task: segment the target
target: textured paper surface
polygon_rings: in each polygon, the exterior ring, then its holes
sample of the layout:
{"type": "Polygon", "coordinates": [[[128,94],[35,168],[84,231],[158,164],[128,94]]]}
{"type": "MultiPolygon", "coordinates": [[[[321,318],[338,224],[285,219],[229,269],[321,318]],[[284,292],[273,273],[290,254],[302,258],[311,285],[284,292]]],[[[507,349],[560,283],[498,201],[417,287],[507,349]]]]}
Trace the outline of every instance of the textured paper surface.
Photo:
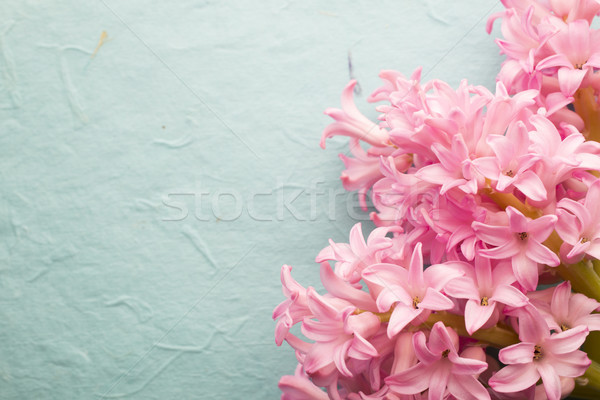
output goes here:
{"type": "Polygon", "coordinates": [[[320,134],[328,122],[322,109],[339,105],[339,94],[349,78],[348,55],[351,51],[354,74],[363,90],[356,103],[372,118],[377,115],[364,99],[379,83],[377,75],[380,69],[397,69],[407,74],[421,64],[427,79],[441,78],[456,86],[463,77],[492,89],[501,60],[492,38],[483,29],[488,15],[501,9],[497,1],[264,1],[50,1],[4,1],[0,3],[0,234],[0,399],[274,399],[280,396],[276,383],[282,374],[293,374],[296,359],[290,347],[275,347],[271,311],[283,299],[279,281],[280,265],[289,263],[298,282],[319,287],[315,256],[330,238],[343,242],[355,221],[347,211],[345,196],[318,195],[311,207],[310,187],[340,193],[338,152],[347,150],[345,139],[330,140],[326,151],[318,149],[320,134]]]}

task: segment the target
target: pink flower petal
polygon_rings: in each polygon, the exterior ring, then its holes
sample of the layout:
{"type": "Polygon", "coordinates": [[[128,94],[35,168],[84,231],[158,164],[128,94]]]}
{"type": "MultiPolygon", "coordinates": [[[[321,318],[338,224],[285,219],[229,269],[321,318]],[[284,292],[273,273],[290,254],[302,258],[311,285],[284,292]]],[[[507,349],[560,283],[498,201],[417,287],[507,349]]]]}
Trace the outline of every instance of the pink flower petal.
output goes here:
{"type": "Polygon", "coordinates": [[[561,54],[554,54],[542,60],[537,64],[536,69],[539,70],[556,67],[565,67],[572,68],[573,66],[571,62],[565,55],[561,54]]]}
{"type": "Polygon", "coordinates": [[[483,326],[489,320],[492,315],[495,308],[494,305],[482,306],[479,299],[475,300],[470,300],[466,303],[465,310],[465,326],[467,331],[470,335],[477,330],[483,326]]]}
{"type": "Polygon", "coordinates": [[[579,88],[583,79],[587,73],[587,69],[574,69],[571,67],[563,67],[558,70],[558,78],[561,91],[565,96],[572,96],[579,88]]]}
{"type": "Polygon", "coordinates": [[[439,291],[446,287],[446,286],[450,281],[463,275],[462,271],[456,267],[459,264],[468,266],[470,269],[470,264],[459,262],[454,262],[450,263],[431,265],[424,270],[424,280],[427,286],[439,291]]]}
{"type": "MultiPolygon", "coordinates": [[[[558,219],[557,223],[555,227],[557,232],[561,238],[566,242],[572,245],[576,243],[580,240],[580,231],[579,227],[580,225],[574,215],[570,213],[560,209],[557,210],[558,219]]],[[[565,200],[561,200],[562,203],[565,200]]]]}
{"type": "Polygon", "coordinates": [[[428,393],[428,400],[444,400],[447,386],[450,376],[450,369],[443,365],[439,365],[433,372],[431,376],[430,381],[428,393]]]}
{"type": "Polygon", "coordinates": [[[555,287],[551,303],[551,309],[552,313],[557,320],[563,321],[567,319],[569,314],[569,302],[571,295],[571,286],[569,281],[566,281],[555,287]]]}
{"type": "Polygon", "coordinates": [[[427,347],[425,334],[421,331],[414,333],[413,340],[413,344],[415,353],[418,359],[423,363],[427,365],[432,364],[437,361],[441,358],[441,354],[435,354],[427,347]]]}
{"type": "Polygon", "coordinates": [[[544,342],[544,347],[547,347],[553,354],[564,354],[572,352],[579,349],[583,344],[589,332],[587,327],[583,326],[578,326],[552,335],[544,342]]]}
{"type": "Polygon", "coordinates": [[[334,272],[328,262],[322,262],[320,268],[320,277],[324,287],[329,293],[336,297],[346,300],[360,308],[375,311],[375,303],[372,297],[366,292],[355,288],[343,280],[336,274],[334,272]]]}
{"type": "Polygon", "coordinates": [[[426,291],[426,293],[422,301],[418,304],[418,308],[433,310],[435,311],[448,310],[454,307],[454,303],[448,298],[439,292],[429,287],[426,291]]]}
{"type": "Polygon", "coordinates": [[[583,375],[591,363],[591,361],[585,352],[581,351],[577,351],[568,355],[568,357],[560,356],[552,356],[546,361],[553,366],[557,374],[562,377],[570,377],[575,378],[583,375]]]}
{"type": "Polygon", "coordinates": [[[557,266],[560,264],[560,260],[556,254],[545,246],[535,240],[534,238],[529,239],[525,255],[526,254],[528,258],[536,262],[550,266],[557,266]]]}
{"type": "Polygon", "coordinates": [[[411,322],[424,311],[421,309],[414,309],[411,307],[398,303],[394,309],[390,318],[387,331],[388,337],[391,338],[401,331],[411,322]]]}
{"type": "Polygon", "coordinates": [[[315,385],[306,377],[285,375],[281,377],[278,386],[283,393],[281,399],[284,400],[328,400],[329,398],[325,392],[315,385]]]}
{"type": "Polygon", "coordinates": [[[479,250],[478,254],[482,256],[494,259],[504,259],[512,257],[517,255],[522,251],[516,239],[513,238],[513,240],[507,242],[497,247],[489,249],[479,250]]]}
{"type": "Polygon", "coordinates": [[[394,357],[393,364],[391,368],[390,375],[394,375],[411,367],[417,362],[413,342],[413,333],[409,332],[405,332],[398,334],[394,347],[394,357]]]}
{"type": "Polygon", "coordinates": [[[506,366],[496,373],[492,377],[489,381],[489,385],[496,391],[502,393],[508,393],[521,391],[535,385],[540,376],[537,369],[533,363],[524,364],[510,365],[506,366]]]}
{"type": "Polygon", "coordinates": [[[495,290],[493,296],[489,299],[495,301],[514,307],[522,307],[528,304],[528,298],[519,290],[512,286],[504,285],[499,285],[495,290]]]}
{"type": "Polygon", "coordinates": [[[592,243],[588,241],[583,243],[580,239],[580,241],[576,242],[566,256],[568,260],[573,260],[577,258],[578,259],[580,255],[581,256],[588,252],[592,244],[592,243]]]}
{"type": "Polygon", "coordinates": [[[489,244],[496,246],[499,246],[505,243],[512,238],[512,234],[509,228],[505,226],[499,226],[487,225],[477,221],[472,223],[472,227],[475,231],[478,238],[489,244]]]}
{"type": "Polygon", "coordinates": [[[529,232],[528,219],[519,211],[513,207],[510,206],[506,208],[506,214],[508,215],[510,228],[512,232],[529,232]]]}
{"type": "Polygon", "coordinates": [[[527,231],[532,238],[539,242],[542,242],[548,238],[554,229],[557,219],[557,217],[553,215],[546,215],[539,218],[530,221],[527,231]]]}
{"type": "Polygon", "coordinates": [[[554,369],[550,364],[550,363],[544,362],[536,363],[538,372],[543,382],[546,394],[549,400],[561,400],[561,385],[559,377],[554,369]]]}
{"type": "Polygon", "coordinates": [[[307,290],[307,295],[308,305],[310,309],[314,315],[328,319],[335,319],[339,311],[324,297],[320,295],[316,292],[314,288],[310,287],[307,290]]]}
{"type": "Polygon", "coordinates": [[[457,298],[468,299],[479,301],[480,297],[479,291],[476,287],[472,279],[465,277],[461,277],[454,279],[447,283],[444,289],[446,293],[453,297],[457,298]]]}
{"type": "Polygon", "coordinates": [[[481,157],[472,161],[475,167],[481,174],[490,179],[496,180],[501,173],[502,172],[500,168],[498,159],[495,157],[481,157]]]}
{"type": "Polygon", "coordinates": [[[423,262],[422,249],[422,245],[420,242],[415,245],[411,258],[409,266],[408,275],[408,283],[414,287],[423,287],[425,283],[423,277],[423,262]]]}
{"type": "Polygon", "coordinates": [[[407,395],[421,393],[429,387],[431,376],[433,371],[427,366],[421,363],[420,363],[408,369],[397,374],[385,378],[385,383],[394,391],[398,393],[407,395]]]}
{"type": "Polygon", "coordinates": [[[335,346],[333,361],[336,367],[342,375],[349,377],[353,376],[352,372],[347,367],[345,359],[349,348],[351,344],[350,339],[340,346],[335,346]]]}
{"type": "Polygon", "coordinates": [[[533,362],[535,344],[528,342],[522,342],[504,348],[500,350],[499,357],[500,361],[505,364],[525,364],[533,362]]]}
{"type": "Polygon", "coordinates": [[[451,328],[447,328],[442,322],[436,322],[432,328],[429,338],[429,348],[434,352],[441,353],[446,350],[456,353],[456,349],[458,346],[458,336],[455,331],[451,328]]]}
{"type": "Polygon", "coordinates": [[[537,286],[538,282],[538,263],[532,260],[524,254],[520,253],[512,257],[512,261],[513,271],[518,281],[526,290],[531,291],[535,290],[537,286]]]}
{"type": "Polygon", "coordinates": [[[586,316],[579,319],[576,322],[585,326],[591,331],[599,331],[600,329],[600,314],[593,314],[586,316]]]}
{"type": "Polygon", "coordinates": [[[522,342],[540,343],[550,336],[550,329],[545,321],[544,317],[541,314],[535,307],[527,307],[525,308],[519,309],[519,337],[522,342]]]}
{"type": "Polygon", "coordinates": [[[516,179],[513,185],[518,189],[530,199],[534,201],[543,201],[547,199],[547,191],[538,175],[532,171],[528,170],[518,175],[518,179],[516,179]]]}
{"type": "Polygon", "coordinates": [[[448,356],[449,359],[452,363],[452,373],[458,375],[474,375],[479,374],[486,370],[488,366],[486,362],[470,358],[460,357],[456,353],[451,351],[448,356]]]}
{"type": "Polygon", "coordinates": [[[348,348],[347,353],[349,357],[360,360],[369,360],[379,356],[379,354],[375,347],[368,341],[359,334],[355,334],[351,342],[351,346],[348,348]]]}
{"type": "Polygon", "coordinates": [[[485,388],[475,377],[465,376],[458,377],[452,376],[448,383],[448,390],[455,398],[463,400],[489,400],[490,396],[488,392],[485,388]]]}

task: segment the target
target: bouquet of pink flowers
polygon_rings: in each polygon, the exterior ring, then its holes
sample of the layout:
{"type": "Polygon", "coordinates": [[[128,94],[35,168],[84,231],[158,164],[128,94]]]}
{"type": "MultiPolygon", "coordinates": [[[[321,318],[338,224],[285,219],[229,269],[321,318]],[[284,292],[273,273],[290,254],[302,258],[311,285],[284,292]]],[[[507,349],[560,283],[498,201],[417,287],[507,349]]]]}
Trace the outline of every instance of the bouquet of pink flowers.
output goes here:
{"type": "Polygon", "coordinates": [[[345,189],[358,192],[362,206],[366,211],[368,195],[376,211],[370,217],[377,227],[365,239],[359,223],[349,233],[349,243],[330,243],[317,256],[325,295],[292,279],[290,266],[284,265],[280,274],[286,299],[274,310],[276,344],[286,341],[295,351],[298,363],[295,375],[281,377],[282,399],[559,399],[570,395],[592,399],[600,398],[600,348],[600,313],[600,214],[600,32],[589,25],[600,10],[600,2],[593,0],[503,0],[506,10],[489,18],[488,29],[500,18],[503,38],[496,41],[506,58],[499,73],[495,92],[463,82],[456,90],[440,80],[421,82],[419,69],[408,78],[396,71],[381,71],[382,85],[368,100],[381,103],[378,124],[364,117],[353,104],[354,81],[342,93],[341,108],[325,110],[334,121],[324,131],[321,146],[333,135],[349,136],[352,157],[341,156],[346,168],[341,177],[345,189]],[[299,322],[303,338],[289,330],[299,322]]]}

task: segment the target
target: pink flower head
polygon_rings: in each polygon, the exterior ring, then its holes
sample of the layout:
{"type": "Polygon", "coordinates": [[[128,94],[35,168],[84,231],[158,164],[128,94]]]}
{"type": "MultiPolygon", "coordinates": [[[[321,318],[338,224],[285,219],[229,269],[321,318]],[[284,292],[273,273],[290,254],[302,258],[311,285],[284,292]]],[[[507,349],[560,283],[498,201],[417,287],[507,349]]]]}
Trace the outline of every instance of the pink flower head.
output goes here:
{"type": "Polygon", "coordinates": [[[329,241],[330,245],[322,250],[316,258],[316,262],[332,261],[336,261],[335,269],[336,273],[343,279],[356,285],[361,278],[361,273],[363,269],[372,264],[381,262],[381,251],[392,246],[391,238],[385,237],[389,230],[386,228],[378,228],[371,232],[366,242],[362,233],[361,223],[356,223],[350,231],[349,244],[343,243],[336,243],[331,240],[329,241]]]}
{"type": "Polygon", "coordinates": [[[460,251],[460,254],[469,261],[473,260],[475,253],[475,245],[477,241],[476,235],[471,226],[474,221],[484,222],[487,212],[473,196],[465,196],[459,201],[447,196],[441,196],[436,207],[431,210],[430,223],[431,228],[440,236],[444,236],[446,243],[446,252],[451,253],[460,251]]]}
{"type": "Polygon", "coordinates": [[[504,6],[508,9],[513,9],[520,15],[525,15],[532,11],[532,24],[536,26],[550,23],[547,19],[552,18],[562,22],[563,21],[569,22],[580,19],[584,19],[590,22],[596,15],[600,9],[600,3],[596,0],[549,0],[545,1],[535,0],[501,0],[504,6]]]}
{"type": "Polygon", "coordinates": [[[511,284],[516,280],[509,263],[502,263],[493,268],[489,259],[478,256],[475,260],[475,268],[467,264],[465,270],[465,276],[456,278],[449,282],[444,288],[446,293],[453,297],[467,300],[464,312],[466,329],[470,335],[490,322],[494,324],[498,321],[501,303],[513,307],[522,307],[528,304],[528,298],[511,284]]]}
{"type": "Polygon", "coordinates": [[[453,329],[445,327],[442,322],[437,322],[433,327],[427,341],[426,334],[420,331],[414,334],[413,343],[416,355],[419,361],[416,365],[385,379],[386,384],[395,392],[403,394],[418,394],[428,389],[428,400],[441,400],[445,398],[447,393],[459,399],[471,399],[475,400],[490,399],[488,392],[478,380],[477,376],[487,368],[487,363],[481,360],[485,358],[482,348],[475,349],[476,355],[472,358],[467,358],[458,354],[458,337],[453,329]]]}
{"type": "Polygon", "coordinates": [[[539,70],[558,69],[558,79],[561,91],[566,96],[572,96],[580,86],[586,74],[593,72],[593,68],[600,68],[600,31],[590,30],[589,22],[585,20],[577,20],[570,23],[563,29],[548,40],[548,45],[555,53],[539,62],[536,68],[539,70]]]}
{"type": "Polygon", "coordinates": [[[324,112],[336,121],[332,123],[324,130],[321,141],[321,147],[325,149],[325,142],[327,138],[339,135],[346,136],[366,142],[374,146],[383,147],[388,145],[389,141],[389,135],[387,131],[365,117],[358,109],[354,103],[353,98],[353,91],[356,81],[352,80],[346,87],[342,93],[341,100],[342,109],[329,108],[324,112]]]}
{"type": "MultiPolygon", "coordinates": [[[[417,93],[414,89],[418,87],[421,77],[422,67],[417,67],[413,72],[409,80],[400,72],[392,70],[384,70],[379,73],[379,77],[383,80],[384,84],[370,95],[367,100],[371,102],[387,101],[393,103],[391,98],[393,94],[401,93],[405,93],[406,97],[413,96],[417,93]]],[[[411,99],[410,101],[415,101],[411,99]]]]}
{"type": "Polygon", "coordinates": [[[512,263],[512,268],[518,282],[527,290],[535,290],[538,282],[538,263],[554,266],[558,266],[560,262],[558,256],[541,243],[552,233],[557,219],[556,215],[547,215],[531,220],[510,205],[506,210],[509,221],[509,226],[498,226],[488,225],[478,222],[473,222],[473,228],[483,242],[496,247],[489,249],[480,250],[479,254],[489,258],[498,259],[510,259],[512,263]]]}
{"type": "Polygon", "coordinates": [[[571,286],[570,282],[566,281],[550,289],[553,293],[549,303],[542,300],[533,299],[532,302],[545,318],[548,325],[552,330],[559,332],[582,326],[587,328],[590,332],[600,330],[600,314],[592,313],[600,310],[600,303],[580,293],[571,293],[571,286]]]}
{"type": "Polygon", "coordinates": [[[533,15],[533,8],[528,9],[524,15],[520,14],[515,10],[510,8],[502,12],[497,13],[488,19],[486,29],[491,34],[493,22],[498,18],[502,18],[502,22],[501,29],[504,39],[496,39],[496,43],[501,48],[501,53],[505,54],[511,59],[517,60],[521,69],[530,74],[534,68],[535,56],[539,49],[545,38],[541,37],[532,21],[533,15]]]}
{"type": "MultiPolygon", "coordinates": [[[[350,149],[354,158],[345,155],[341,153],[339,155],[343,162],[346,168],[342,173],[340,178],[345,189],[349,191],[357,190],[361,207],[365,212],[367,209],[367,204],[366,200],[369,189],[379,180],[384,176],[380,169],[380,156],[390,156],[394,150],[392,147],[380,148],[372,148],[382,150],[375,154],[363,150],[357,139],[350,140],[350,149]]],[[[405,171],[410,165],[410,155],[401,155],[393,158],[396,167],[401,171],[405,171]]]]}
{"type": "Polygon", "coordinates": [[[448,281],[462,274],[461,272],[442,264],[431,266],[423,270],[422,246],[419,242],[414,249],[408,269],[392,264],[374,264],[363,271],[363,278],[369,285],[371,292],[377,295],[377,306],[380,312],[386,312],[393,308],[388,327],[388,336],[392,338],[409,324],[418,325],[424,322],[432,311],[449,310],[454,306],[453,302],[440,291],[448,281]]]}
{"type": "Polygon", "coordinates": [[[273,312],[272,319],[277,320],[275,334],[276,343],[279,347],[288,334],[291,327],[304,319],[304,317],[312,315],[308,305],[306,294],[306,289],[291,277],[291,271],[292,267],[288,265],[283,265],[281,271],[282,290],[287,299],[278,305],[273,312]]]}
{"type": "Polygon", "coordinates": [[[308,338],[316,341],[307,353],[303,363],[305,370],[308,374],[317,373],[322,370],[327,370],[333,365],[343,376],[353,377],[353,372],[349,369],[346,361],[348,358],[358,360],[368,360],[378,356],[378,352],[367,339],[378,331],[380,324],[379,318],[370,312],[365,312],[357,315],[353,312],[357,309],[349,303],[340,299],[322,297],[313,288],[309,287],[307,291],[308,304],[314,318],[305,317],[302,324],[302,333],[308,338]]]}
{"type": "Polygon", "coordinates": [[[600,3],[596,0],[549,0],[550,6],[555,15],[567,22],[569,22],[580,19],[584,19],[591,23],[592,19],[600,12],[600,3]]]}
{"type": "Polygon", "coordinates": [[[295,374],[293,376],[289,375],[282,376],[279,382],[279,387],[282,392],[281,400],[328,400],[329,396],[311,381],[308,376],[304,371],[300,363],[296,368],[295,374]]]}
{"type": "Polygon", "coordinates": [[[486,141],[495,153],[495,157],[482,157],[472,161],[476,168],[487,178],[495,183],[495,189],[500,192],[507,192],[514,186],[533,201],[546,201],[547,193],[543,183],[532,168],[541,156],[529,152],[530,141],[527,128],[523,122],[518,121],[509,126],[506,136],[500,135],[489,135],[486,141]]]}
{"type": "Polygon", "coordinates": [[[559,208],[557,212],[558,220],[556,227],[557,232],[564,242],[561,248],[561,253],[569,263],[574,263],[579,261],[586,255],[600,260],[600,211],[598,207],[600,204],[600,181],[596,181],[589,188],[583,204],[568,198],[562,199],[557,205],[559,208]]]}
{"type": "Polygon", "coordinates": [[[457,187],[466,193],[477,194],[478,186],[477,176],[472,171],[472,167],[467,146],[464,141],[462,135],[458,134],[452,138],[452,143],[449,149],[438,143],[433,143],[431,148],[440,162],[421,168],[415,175],[426,182],[441,185],[440,194],[444,194],[451,188],[457,187]]]}
{"type": "Polygon", "coordinates": [[[588,329],[582,326],[551,335],[547,325],[537,310],[531,308],[519,317],[519,336],[521,343],[509,346],[500,350],[499,357],[500,361],[507,365],[489,380],[489,384],[495,391],[503,393],[513,393],[525,390],[535,385],[538,380],[542,379],[546,395],[549,400],[559,400],[561,396],[561,377],[573,378],[581,376],[591,363],[586,354],[579,350],[588,334],[588,329]]]}

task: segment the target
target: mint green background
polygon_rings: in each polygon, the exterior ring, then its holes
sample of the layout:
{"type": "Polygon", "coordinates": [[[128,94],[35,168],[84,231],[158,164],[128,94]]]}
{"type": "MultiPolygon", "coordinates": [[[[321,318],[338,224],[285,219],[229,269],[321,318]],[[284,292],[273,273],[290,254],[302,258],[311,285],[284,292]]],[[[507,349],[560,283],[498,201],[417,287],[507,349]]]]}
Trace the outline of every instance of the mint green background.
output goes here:
{"type": "Polygon", "coordinates": [[[371,118],[377,114],[364,98],[379,85],[379,69],[398,69],[407,74],[421,64],[428,79],[441,78],[456,86],[462,78],[492,88],[501,60],[492,38],[484,33],[485,16],[502,8],[497,1],[254,1],[31,1],[4,0],[0,4],[0,269],[0,399],[278,399],[277,381],[281,375],[294,373],[295,358],[289,346],[275,347],[271,311],[282,299],[278,272],[283,262],[294,265],[293,275],[305,285],[318,285],[318,269],[313,259],[329,238],[343,242],[355,220],[346,207],[350,198],[341,194],[339,151],[345,151],[346,139],[330,140],[326,152],[318,149],[319,135],[328,122],[322,109],[339,105],[339,95],[348,78],[347,52],[351,51],[355,74],[364,92],[356,101],[371,118]],[[103,30],[110,39],[91,57],[103,30]],[[314,208],[309,193],[311,186],[329,194],[314,197],[314,208]],[[287,198],[299,220],[286,208],[276,208],[287,198]],[[258,221],[249,216],[250,212],[272,221],[258,221]]]}

